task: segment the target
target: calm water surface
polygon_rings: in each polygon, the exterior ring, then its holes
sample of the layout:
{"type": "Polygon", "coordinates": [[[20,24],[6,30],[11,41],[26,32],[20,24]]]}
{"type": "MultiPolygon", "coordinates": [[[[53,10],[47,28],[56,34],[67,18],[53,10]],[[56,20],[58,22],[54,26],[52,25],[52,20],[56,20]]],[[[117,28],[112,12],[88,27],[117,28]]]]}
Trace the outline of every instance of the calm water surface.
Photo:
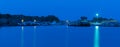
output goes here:
{"type": "Polygon", "coordinates": [[[17,27],[4,27],[0,28],[0,47],[120,47],[120,27],[99,27],[98,33],[99,33],[97,37],[97,34],[94,32],[96,31],[95,27],[75,27],[59,26],[25,26],[23,27],[21,26],[17,27]],[[97,40],[94,39],[96,38],[97,40]],[[98,46],[95,46],[96,45],[98,46]]]}

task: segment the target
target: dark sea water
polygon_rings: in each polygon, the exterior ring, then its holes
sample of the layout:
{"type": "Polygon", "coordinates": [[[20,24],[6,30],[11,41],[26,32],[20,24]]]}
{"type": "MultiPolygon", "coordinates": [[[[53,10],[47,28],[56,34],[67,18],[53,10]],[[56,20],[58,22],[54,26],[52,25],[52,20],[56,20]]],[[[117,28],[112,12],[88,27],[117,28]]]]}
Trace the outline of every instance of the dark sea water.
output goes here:
{"type": "Polygon", "coordinates": [[[23,26],[20,26],[16,27],[1,27],[0,30],[0,47],[120,47],[120,27],[99,27],[96,31],[96,28],[94,26],[90,27],[75,27],[59,26],[25,26],[21,27],[23,26]]]}

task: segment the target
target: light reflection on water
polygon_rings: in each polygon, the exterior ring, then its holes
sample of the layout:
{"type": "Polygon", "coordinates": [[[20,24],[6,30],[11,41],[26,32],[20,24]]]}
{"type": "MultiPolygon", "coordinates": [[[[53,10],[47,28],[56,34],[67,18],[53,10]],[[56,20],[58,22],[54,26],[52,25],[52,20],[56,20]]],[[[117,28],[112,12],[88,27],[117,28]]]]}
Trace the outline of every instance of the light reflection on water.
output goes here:
{"type": "Polygon", "coordinates": [[[88,28],[86,27],[75,27],[59,26],[36,26],[38,27],[34,26],[29,26],[31,27],[25,26],[20,27],[22,26],[18,27],[2,27],[0,30],[0,47],[9,47],[7,46],[15,47],[13,46],[18,47],[50,47],[48,46],[56,47],[60,47],[58,46],[63,47],[108,47],[119,46],[120,39],[119,35],[120,37],[119,27],[101,27],[97,26],[88,28]],[[15,44],[17,45],[14,45],[15,44]]]}
{"type": "Polygon", "coordinates": [[[22,29],[21,34],[21,47],[24,47],[24,26],[22,26],[21,29],[22,29]]]}
{"type": "Polygon", "coordinates": [[[65,43],[66,46],[64,47],[69,47],[69,26],[66,26],[66,31],[67,29],[66,34],[66,43],[65,41],[66,45],[65,43]]]}
{"type": "MultiPolygon", "coordinates": [[[[69,26],[63,26],[66,27],[64,28],[66,30],[65,34],[67,35],[65,36],[64,40],[65,39],[65,47],[70,47],[70,45],[71,43],[68,42],[72,42],[70,41],[70,36],[71,34],[70,34],[70,29],[72,29],[69,26]],[[65,28],[66,28],[66,29],[65,28]]],[[[99,46],[99,26],[96,26],[94,28],[95,29],[95,32],[94,32],[94,47],[101,47],[99,46]]],[[[37,43],[36,42],[37,40],[36,39],[38,38],[36,36],[37,36],[37,33],[36,33],[37,30],[36,29],[40,27],[35,26],[32,27],[32,29],[34,29],[34,30],[32,30],[33,32],[32,34],[33,34],[33,38],[31,42],[34,42],[32,44],[33,47],[38,47],[36,46],[37,43]]],[[[25,29],[26,27],[23,26],[21,27],[21,42],[20,43],[21,43],[21,47],[25,47],[25,38],[24,37],[25,37],[25,33],[24,32],[25,32],[25,29]]]]}
{"type": "MultiPolygon", "coordinates": [[[[24,26],[22,26],[21,29],[22,30],[21,33],[21,47],[25,47],[24,44],[24,26]]],[[[34,29],[33,34],[33,47],[36,47],[36,30],[37,26],[34,26],[33,29],[34,29]]]]}
{"type": "Polygon", "coordinates": [[[95,26],[95,30],[94,37],[94,47],[99,47],[99,26],[95,26]]]}
{"type": "Polygon", "coordinates": [[[36,47],[36,30],[37,26],[34,26],[34,30],[33,37],[33,47],[36,47]]]}

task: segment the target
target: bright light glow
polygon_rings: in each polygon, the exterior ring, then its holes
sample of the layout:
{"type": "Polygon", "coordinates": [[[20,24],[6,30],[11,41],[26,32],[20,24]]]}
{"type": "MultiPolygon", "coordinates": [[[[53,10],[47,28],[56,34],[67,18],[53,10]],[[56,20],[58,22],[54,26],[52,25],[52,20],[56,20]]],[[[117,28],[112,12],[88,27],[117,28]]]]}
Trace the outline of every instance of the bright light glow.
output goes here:
{"type": "Polygon", "coordinates": [[[94,37],[94,47],[99,47],[99,26],[95,26],[95,30],[94,37]]]}
{"type": "Polygon", "coordinates": [[[95,26],[95,29],[99,29],[99,26],[95,26]]]}
{"type": "Polygon", "coordinates": [[[35,18],[34,21],[35,22],[36,22],[35,18]]]}
{"type": "Polygon", "coordinates": [[[97,18],[99,15],[97,12],[96,14],[97,18]]]}
{"type": "Polygon", "coordinates": [[[22,19],[21,22],[24,22],[24,19],[22,19]]]}

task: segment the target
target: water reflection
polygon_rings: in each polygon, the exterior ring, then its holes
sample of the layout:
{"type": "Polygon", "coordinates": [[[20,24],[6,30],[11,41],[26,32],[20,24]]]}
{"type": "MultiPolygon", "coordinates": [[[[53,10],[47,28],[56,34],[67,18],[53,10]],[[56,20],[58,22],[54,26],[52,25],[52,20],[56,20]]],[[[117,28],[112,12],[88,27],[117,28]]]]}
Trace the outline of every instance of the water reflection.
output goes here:
{"type": "Polygon", "coordinates": [[[22,26],[21,29],[22,29],[21,34],[21,47],[24,47],[24,26],[22,26]]]}
{"type": "Polygon", "coordinates": [[[95,26],[95,30],[94,37],[94,47],[99,47],[99,26],[95,26]]]}
{"type": "Polygon", "coordinates": [[[33,47],[36,47],[36,26],[34,26],[34,30],[33,39],[33,47]]]}
{"type": "Polygon", "coordinates": [[[67,32],[66,30],[66,41],[65,39],[66,43],[65,41],[66,45],[65,47],[69,47],[69,26],[67,24],[66,28],[67,32]]]}

